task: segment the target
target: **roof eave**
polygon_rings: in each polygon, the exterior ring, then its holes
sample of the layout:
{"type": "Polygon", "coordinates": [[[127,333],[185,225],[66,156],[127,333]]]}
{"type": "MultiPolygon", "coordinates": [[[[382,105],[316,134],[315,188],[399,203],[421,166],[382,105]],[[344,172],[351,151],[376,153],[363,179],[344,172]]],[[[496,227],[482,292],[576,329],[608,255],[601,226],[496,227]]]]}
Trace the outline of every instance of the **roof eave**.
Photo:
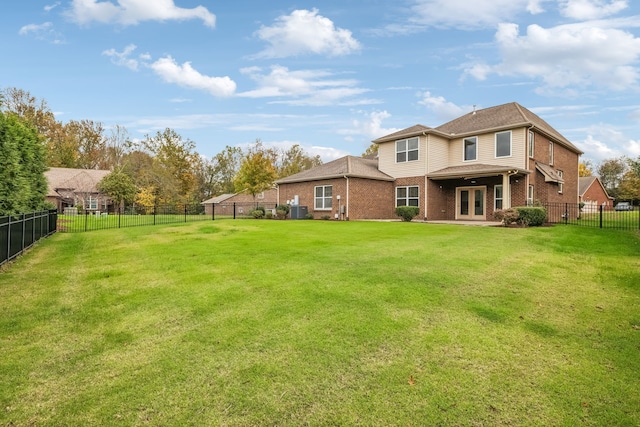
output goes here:
{"type": "Polygon", "coordinates": [[[473,171],[464,173],[462,172],[451,172],[440,174],[427,174],[427,178],[435,180],[441,180],[461,178],[463,179],[489,177],[500,175],[507,173],[511,175],[524,175],[531,174],[531,171],[526,169],[512,168],[496,168],[496,169],[473,171]]]}

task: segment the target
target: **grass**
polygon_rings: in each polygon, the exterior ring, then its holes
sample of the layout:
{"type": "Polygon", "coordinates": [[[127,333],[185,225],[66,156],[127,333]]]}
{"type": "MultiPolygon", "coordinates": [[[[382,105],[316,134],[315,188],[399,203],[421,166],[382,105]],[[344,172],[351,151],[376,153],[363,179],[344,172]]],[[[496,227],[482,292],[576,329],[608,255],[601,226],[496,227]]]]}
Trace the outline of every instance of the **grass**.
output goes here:
{"type": "Polygon", "coordinates": [[[640,239],[636,233],[563,226],[515,229],[401,223],[245,220],[204,222],[53,235],[0,274],[0,425],[471,425],[640,425],[640,239]]]}
{"type": "Polygon", "coordinates": [[[101,215],[88,214],[80,215],[58,215],[58,230],[62,232],[77,232],[101,230],[139,226],[158,225],[178,223],[211,220],[211,216],[202,214],[165,214],[149,215],[127,214],[105,214],[101,215]]]}

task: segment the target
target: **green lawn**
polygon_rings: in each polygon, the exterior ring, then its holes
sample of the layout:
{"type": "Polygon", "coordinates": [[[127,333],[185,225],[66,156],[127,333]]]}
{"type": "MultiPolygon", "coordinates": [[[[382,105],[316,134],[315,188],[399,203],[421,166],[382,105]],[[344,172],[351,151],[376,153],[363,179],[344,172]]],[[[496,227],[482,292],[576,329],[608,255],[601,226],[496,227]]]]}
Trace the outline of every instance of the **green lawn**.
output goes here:
{"type": "Polygon", "coordinates": [[[627,426],[640,424],[640,239],[637,233],[566,226],[520,229],[401,223],[309,221],[227,220],[53,235],[0,273],[0,426],[152,425],[156,426],[251,425],[562,425],[627,426]]]}

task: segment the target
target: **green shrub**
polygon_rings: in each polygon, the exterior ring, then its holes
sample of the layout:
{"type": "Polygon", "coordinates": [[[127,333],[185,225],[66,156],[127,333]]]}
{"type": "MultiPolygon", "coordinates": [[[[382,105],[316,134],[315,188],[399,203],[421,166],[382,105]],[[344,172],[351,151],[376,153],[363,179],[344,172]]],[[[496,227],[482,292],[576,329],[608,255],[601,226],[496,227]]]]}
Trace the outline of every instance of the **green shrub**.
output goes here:
{"type": "Polygon", "coordinates": [[[278,205],[276,208],[277,212],[279,210],[283,210],[287,215],[290,211],[290,209],[289,205],[283,204],[285,205],[278,205]]]}
{"type": "Polygon", "coordinates": [[[305,219],[312,220],[314,219],[314,217],[312,213],[308,213],[305,215],[305,219]]]}
{"type": "Polygon", "coordinates": [[[526,207],[518,207],[514,208],[518,211],[519,216],[518,219],[518,223],[525,226],[539,226],[543,225],[547,217],[547,213],[544,207],[538,206],[528,206],[526,207]]]}
{"type": "Polygon", "coordinates": [[[331,216],[329,215],[325,215],[327,214],[323,215],[322,214],[321,219],[326,220],[330,220],[331,218],[331,216]]]}
{"type": "Polygon", "coordinates": [[[265,213],[264,208],[260,209],[257,208],[251,212],[251,215],[256,219],[262,219],[265,215],[265,213]]]}
{"type": "Polygon", "coordinates": [[[278,208],[276,211],[276,217],[279,219],[286,219],[286,217],[288,213],[286,210],[282,209],[281,210],[279,205],[278,208]]]}
{"type": "Polygon", "coordinates": [[[273,217],[273,212],[270,210],[265,213],[266,220],[267,219],[272,219],[273,217]]]}
{"type": "Polygon", "coordinates": [[[395,210],[395,214],[400,217],[401,217],[402,221],[410,222],[414,218],[420,213],[419,207],[413,206],[398,206],[395,210]]]}
{"type": "Polygon", "coordinates": [[[494,213],[494,218],[498,221],[502,221],[504,226],[508,226],[513,223],[517,221],[519,217],[519,212],[513,208],[497,210],[494,213]]]}

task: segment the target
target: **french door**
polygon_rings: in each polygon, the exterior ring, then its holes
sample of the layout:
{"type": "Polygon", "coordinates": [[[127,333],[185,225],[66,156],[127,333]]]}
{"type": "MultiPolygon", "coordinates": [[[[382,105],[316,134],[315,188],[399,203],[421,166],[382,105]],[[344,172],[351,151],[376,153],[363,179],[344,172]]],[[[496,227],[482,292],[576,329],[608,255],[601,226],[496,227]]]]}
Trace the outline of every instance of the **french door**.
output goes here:
{"type": "Polygon", "coordinates": [[[456,219],[465,220],[486,220],[486,212],[485,207],[486,203],[486,187],[458,187],[456,193],[456,219]]]}

